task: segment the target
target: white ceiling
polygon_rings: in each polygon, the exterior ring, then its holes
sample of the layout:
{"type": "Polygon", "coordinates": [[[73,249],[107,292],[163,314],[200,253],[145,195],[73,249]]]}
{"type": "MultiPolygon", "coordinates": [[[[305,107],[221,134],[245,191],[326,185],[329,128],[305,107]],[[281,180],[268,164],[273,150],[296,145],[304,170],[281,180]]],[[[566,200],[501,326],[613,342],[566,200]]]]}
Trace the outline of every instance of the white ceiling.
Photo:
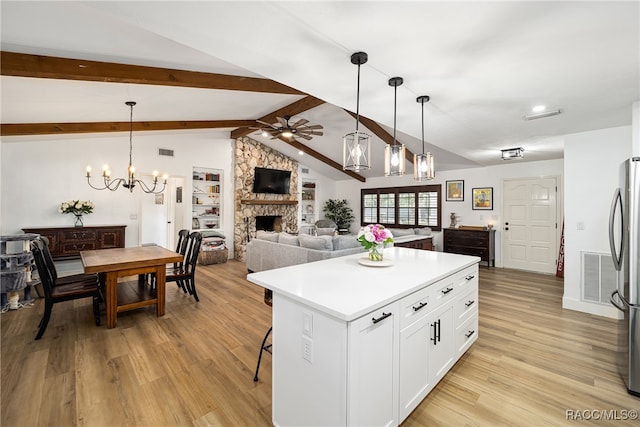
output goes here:
{"type": "MultiPolygon", "coordinates": [[[[393,88],[387,84],[389,77],[402,76],[405,83],[398,88],[397,115],[398,139],[414,152],[421,153],[421,108],[415,97],[428,94],[432,101],[425,105],[426,149],[436,154],[436,170],[458,169],[500,163],[500,148],[525,147],[525,161],[562,158],[564,134],[631,124],[631,103],[640,99],[640,1],[534,1],[466,2],[406,1],[317,1],[253,2],[241,1],[15,2],[1,1],[1,44],[4,51],[269,78],[329,102],[296,116],[324,126],[325,135],[303,143],[338,162],[342,162],[341,135],[354,130],[355,120],[341,109],[356,110],[356,68],[349,59],[353,52],[366,51],[370,60],[361,69],[360,114],[376,121],[393,134],[393,88]],[[558,116],[531,121],[521,119],[538,103],[564,112],[558,116]]],[[[127,121],[130,113],[124,102],[135,99],[134,121],[256,119],[296,101],[302,96],[144,85],[27,78],[2,76],[2,123],[127,121]]],[[[365,177],[381,176],[384,142],[374,137],[373,170],[362,173],[365,177]]],[[[306,155],[300,162],[332,178],[347,179],[345,175],[306,155]]],[[[298,152],[280,141],[254,137],[295,158],[298,152]]],[[[228,138],[230,129],[203,130],[215,137],[228,138]]],[[[34,137],[10,137],[3,140],[18,141],[34,137]]]]}

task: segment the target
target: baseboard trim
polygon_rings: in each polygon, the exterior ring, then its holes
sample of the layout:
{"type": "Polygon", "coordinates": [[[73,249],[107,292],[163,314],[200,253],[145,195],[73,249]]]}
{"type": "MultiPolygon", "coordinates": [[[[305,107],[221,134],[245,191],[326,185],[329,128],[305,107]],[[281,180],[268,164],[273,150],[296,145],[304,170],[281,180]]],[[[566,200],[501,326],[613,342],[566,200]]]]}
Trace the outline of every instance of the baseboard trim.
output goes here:
{"type": "Polygon", "coordinates": [[[563,297],[562,302],[562,308],[572,310],[615,319],[623,319],[623,313],[614,307],[600,304],[587,302],[563,297]]]}

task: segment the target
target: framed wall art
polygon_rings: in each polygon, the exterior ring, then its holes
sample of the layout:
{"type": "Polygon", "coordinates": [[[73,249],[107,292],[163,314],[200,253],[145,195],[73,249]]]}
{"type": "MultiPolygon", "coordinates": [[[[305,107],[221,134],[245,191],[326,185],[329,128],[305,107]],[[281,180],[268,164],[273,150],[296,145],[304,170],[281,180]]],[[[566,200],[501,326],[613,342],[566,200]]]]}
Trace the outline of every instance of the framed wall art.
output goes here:
{"type": "Polygon", "coordinates": [[[454,180],[452,181],[446,181],[446,201],[464,201],[464,180],[454,180]]]}
{"type": "Polygon", "coordinates": [[[483,187],[479,188],[472,188],[472,210],[493,210],[493,187],[483,187]]]}

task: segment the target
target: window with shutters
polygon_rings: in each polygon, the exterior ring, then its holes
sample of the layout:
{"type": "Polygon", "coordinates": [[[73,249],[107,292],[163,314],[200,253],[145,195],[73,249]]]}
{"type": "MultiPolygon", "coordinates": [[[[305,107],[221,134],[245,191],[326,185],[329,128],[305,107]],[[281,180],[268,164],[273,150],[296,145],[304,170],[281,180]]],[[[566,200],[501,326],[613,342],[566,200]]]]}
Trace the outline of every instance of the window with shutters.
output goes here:
{"type": "Polygon", "coordinates": [[[424,186],[417,186],[361,189],[361,225],[379,223],[389,227],[400,228],[423,227],[427,226],[436,231],[441,230],[441,185],[428,185],[424,186]]]}

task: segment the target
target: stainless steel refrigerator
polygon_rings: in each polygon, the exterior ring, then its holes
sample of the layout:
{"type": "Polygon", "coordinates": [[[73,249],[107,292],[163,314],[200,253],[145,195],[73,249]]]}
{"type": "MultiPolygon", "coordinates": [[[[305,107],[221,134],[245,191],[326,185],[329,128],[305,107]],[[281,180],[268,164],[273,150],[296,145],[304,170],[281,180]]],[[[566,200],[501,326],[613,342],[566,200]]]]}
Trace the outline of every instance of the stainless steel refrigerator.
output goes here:
{"type": "Polygon", "coordinates": [[[617,288],[612,294],[610,299],[612,304],[624,313],[624,320],[619,321],[619,342],[618,367],[627,387],[628,392],[640,397],[640,157],[633,157],[622,163],[619,170],[619,186],[614,193],[609,220],[609,237],[612,257],[618,276],[617,288]]]}

